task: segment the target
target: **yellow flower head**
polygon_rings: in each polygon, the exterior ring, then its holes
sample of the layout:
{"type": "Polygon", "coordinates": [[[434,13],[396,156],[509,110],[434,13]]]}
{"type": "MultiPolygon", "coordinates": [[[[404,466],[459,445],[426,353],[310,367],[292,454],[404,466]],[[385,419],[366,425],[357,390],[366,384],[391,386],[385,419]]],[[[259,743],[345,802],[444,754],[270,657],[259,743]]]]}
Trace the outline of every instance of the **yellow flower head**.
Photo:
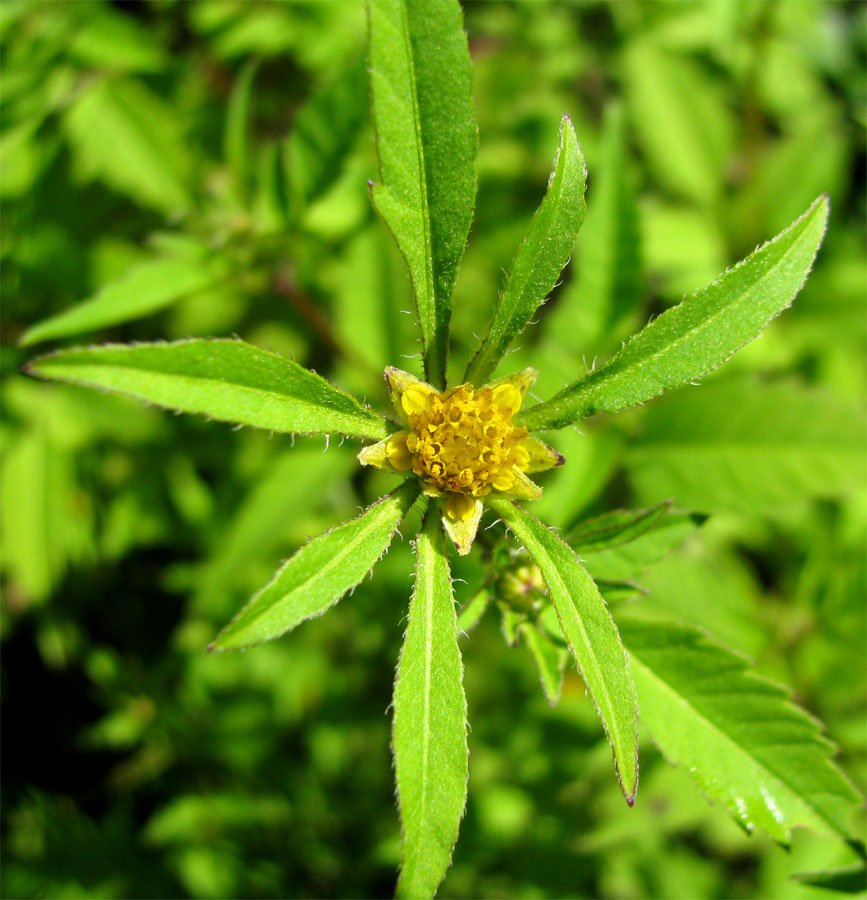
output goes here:
{"type": "Polygon", "coordinates": [[[535,370],[528,369],[478,388],[466,384],[441,392],[400,369],[386,369],[386,378],[397,414],[406,428],[361,451],[358,458],[362,463],[398,473],[413,473],[420,479],[425,493],[445,500],[444,523],[460,554],[469,552],[482,512],[481,499],[492,491],[524,499],[537,499],[542,490],[526,476],[528,472],[537,472],[563,463],[563,456],[512,422],[522,406],[524,395],[535,379],[535,370]]]}

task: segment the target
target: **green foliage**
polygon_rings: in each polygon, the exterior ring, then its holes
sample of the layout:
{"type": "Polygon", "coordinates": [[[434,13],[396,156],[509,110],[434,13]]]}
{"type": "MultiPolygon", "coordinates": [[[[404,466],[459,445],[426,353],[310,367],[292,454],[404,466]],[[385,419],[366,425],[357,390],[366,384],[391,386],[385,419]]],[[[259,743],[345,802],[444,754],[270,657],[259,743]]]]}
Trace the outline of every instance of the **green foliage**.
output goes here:
{"type": "Polygon", "coordinates": [[[626,656],[615,624],[595,583],[569,547],[537,519],[505,500],[492,501],[492,506],[535,559],[547,584],[561,629],[610,740],[618,776],[625,797],[630,804],[634,801],[638,783],[638,712],[633,684],[628,671],[626,656]]]}
{"type": "Polygon", "coordinates": [[[486,383],[516,336],[521,333],[540,305],[544,303],[569,258],[584,217],[585,207],[584,197],[586,169],[573,126],[565,115],[560,124],[560,142],[545,197],[531,223],[530,228],[519,250],[497,305],[488,334],[466,372],[466,380],[475,384],[486,383]]]}
{"type": "Polygon", "coordinates": [[[336,432],[378,438],[387,435],[386,423],[376,414],[313,373],[291,361],[235,340],[190,340],[170,344],[94,347],[67,351],[40,358],[28,365],[28,372],[38,376],[117,391],[170,409],[203,414],[218,419],[281,432],[322,433],[336,432]]]}
{"type": "Polygon", "coordinates": [[[405,897],[433,896],[449,864],[466,800],[468,769],[467,730],[467,706],[463,688],[463,666],[457,640],[456,619],[445,540],[438,515],[430,511],[416,542],[416,578],[409,609],[409,620],[397,668],[394,697],[393,746],[397,792],[403,835],[403,860],[396,894],[405,897]]]}
{"type": "Polygon", "coordinates": [[[277,573],[272,581],[256,595],[220,633],[210,648],[216,650],[240,649],[277,638],[302,622],[323,614],[348,591],[357,585],[386,551],[400,523],[419,494],[415,484],[408,483],[373,506],[356,519],[315,538],[296,552],[277,573]]]}
{"type": "Polygon", "coordinates": [[[781,843],[790,843],[792,828],[799,825],[845,837],[851,834],[850,812],[858,794],[828,759],[834,747],[821,736],[818,724],[802,710],[789,703],[787,690],[748,671],[749,662],[722,648],[695,629],[660,623],[622,622],[624,638],[630,652],[643,720],[668,760],[689,770],[711,799],[724,805],[747,832],[759,826],[781,843]]]}
{"type": "Polygon", "coordinates": [[[391,894],[448,897],[755,897],[803,900],[863,892],[866,675],[865,418],[863,77],[867,12],[856,4],[737,2],[571,4],[426,2],[333,0],[37,4],[0,3],[0,291],[0,458],[4,756],[0,892],[11,897],[387,896],[391,894]],[[390,403],[382,369],[398,366],[441,387],[485,380],[506,358],[506,371],[537,370],[522,420],[545,434],[566,463],[537,477],[543,495],[524,510],[493,489],[461,527],[479,526],[472,553],[455,557],[440,524],[445,498],[425,498],[396,441],[390,455],[400,475],[358,467],[359,441],[381,441],[407,424],[390,403]],[[611,776],[611,745],[624,785],[611,776]]]}
{"type": "Polygon", "coordinates": [[[806,280],[825,231],[828,213],[827,198],[822,197],[793,225],[720,278],[659,317],[628,342],[609,363],[523,415],[522,423],[532,429],[561,427],[598,412],[612,412],[647,401],[669,388],[687,384],[713,370],[760,333],[772,318],[789,305],[806,280]]]}
{"type": "Polygon", "coordinates": [[[470,61],[459,7],[455,0],[435,0],[425,5],[401,0],[386,0],[369,4],[371,93],[382,184],[372,186],[372,201],[393,234],[409,268],[414,288],[422,337],[427,380],[439,387],[444,387],[452,291],[471,222],[476,188],[475,162],[478,139],[472,104],[470,61]]]}

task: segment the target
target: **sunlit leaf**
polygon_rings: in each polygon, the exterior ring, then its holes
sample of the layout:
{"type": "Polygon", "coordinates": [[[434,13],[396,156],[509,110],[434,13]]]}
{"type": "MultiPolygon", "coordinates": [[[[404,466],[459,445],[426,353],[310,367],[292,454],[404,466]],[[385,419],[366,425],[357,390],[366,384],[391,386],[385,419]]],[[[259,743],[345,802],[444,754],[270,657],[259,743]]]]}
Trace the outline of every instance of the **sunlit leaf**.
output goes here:
{"type": "Polygon", "coordinates": [[[216,651],[249,647],[281,636],[304,621],[322,615],[346,593],[358,584],[387,550],[400,523],[419,495],[417,484],[409,482],[370,507],[359,517],[309,541],[289,559],[265,588],[252,598],[231,623],[222,630],[210,647],[216,651]]]}
{"type": "Polygon", "coordinates": [[[476,183],[477,130],[472,106],[470,61],[460,8],[456,0],[431,0],[422,4],[405,0],[377,0],[369,3],[370,55],[370,78],[381,182],[371,188],[374,205],[388,226],[406,260],[413,283],[424,346],[426,380],[441,389],[444,385],[452,289],[471,223],[476,183]]]}
{"type": "Polygon", "coordinates": [[[463,667],[457,640],[457,624],[445,541],[437,509],[431,509],[416,543],[417,564],[416,579],[409,610],[409,622],[399,660],[394,695],[393,747],[397,788],[403,835],[403,855],[397,895],[409,898],[432,898],[449,865],[467,795],[468,762],[466,701],[462,684],[463,667]]]}
{"type": "Polygon", "coordinates": [[[615,624],[594,582],[571,548],[541,522],[504,498],[487,501],[527,549],[540,568],[558,616],[560,626],[590,695],[594,702],[612,747],[616,768],[624,795],[630,803],[634,800],[638,779],[637,720],[638,710],[627,658],[615,624]]]}
{"type": "Polygon", "coordinates": [[[579,230],[584,218],[586,169],[574,128],[567,115],[561,121],[559,146],[545,196],[520,247],[498,303],[485,340],[467,369],[465,380],[475,384],[486,383],[514,339],[524,328],[551,291],[570,256],[579,230]]]}
{"type": "Polygon", "coordinates": [[[793,827],[804,826],[825,834],[849,837],[849,817],[859,796],[830,758],[834,746],[822,736],[819,723],[789,701],[788,690],[750,671],[748,661],[719,645],[696,629],[672,624],[624,621],[620,627],[630,655],[643,721],[669,761],[690,771],[708,798],[721,804],[748,832],[760,827],[781,843],[789,843],[793,827]]]}
{"type": "Polygon", "coordinates": [[[805,281],[824,234],[828,213],[827,197],[820,197],[798,221],[708,286],[685,298],[679,305],[667,311],[630,339],[611,361],[582,380],[568,386],[547,402],[523,411],[519,422],[532,430],[561,427],[598,412],[612,412],[647,401],[670,388],[689,383],[717,367],[762,331],[767,323],[790,304],[805,281]]]}
{"type": "Polygon", "coordinates": [[[238,423],[279,432],[322,433],[334,432],[378,439],[388,436],[386,422],[379,416],[314,373],[288,359],[235,340],[195,339],[162,344],[110,345],[67,350],[36,359],[26,367],[27,374],[119,392],[170,409],[204,414],[218,420],[238,423]]]}

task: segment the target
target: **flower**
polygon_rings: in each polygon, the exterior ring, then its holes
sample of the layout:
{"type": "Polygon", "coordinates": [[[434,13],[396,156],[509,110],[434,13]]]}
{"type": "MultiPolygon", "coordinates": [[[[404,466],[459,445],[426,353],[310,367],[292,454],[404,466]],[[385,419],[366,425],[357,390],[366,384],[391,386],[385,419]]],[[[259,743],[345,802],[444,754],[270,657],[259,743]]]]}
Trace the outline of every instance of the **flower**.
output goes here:
{"type": "Polygon", "coordinates": [[[461,556],[470,552],[483,510],[483,498],[492,492],[520,499],[539,499],[543,490],[527,476],[565,463],[563,456],[513,421],[537,375],[531,367],[478,388],[466,383],[441,392],[409,373],[390,366],[384,373],[396,414],[405,428],[359,452],[359,462],[398,474],[412,473],[420,480],[424,494],[444,500],[443,524],[461,556]]]}

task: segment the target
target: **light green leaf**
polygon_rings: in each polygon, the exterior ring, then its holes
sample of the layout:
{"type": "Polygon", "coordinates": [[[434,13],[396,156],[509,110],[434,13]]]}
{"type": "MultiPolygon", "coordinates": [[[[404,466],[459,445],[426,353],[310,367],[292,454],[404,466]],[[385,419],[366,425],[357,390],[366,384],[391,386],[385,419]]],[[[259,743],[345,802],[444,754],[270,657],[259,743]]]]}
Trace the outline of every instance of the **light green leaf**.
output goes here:
{"type": "Polygon", "coordinates": [[[176,213],[193,205],[189,183],[192,165],[178,118],[164,102],[139,81],[120,77],[95,82],[79,95],[65,113],[62,122],[73,148],[76,173],[85,180],[100,178],[112,188],[164,213],[176,213]]]}
{"type": "Polygon", "coordinates": [[[552,707],[556,706],[560,698],[565,666],[565,651],[561,651],[537,626],[529,622],[523,622],[518,627],[518,633],[524,640],[536,664],[546,698],[552,707]]]}
{"type": "Polygon", "coordinates": [[[532,430],[562,427],[597,412],[612,412],[647,401],[670,388],[686,384],[716,368],[763,330],[767,323],[789,305],[805,281],[824,234],[828,212],[827,198],[823,196],[795,223],[715,281],[668,310],[628,341],[611,362],[555,395],[551,400],[524,411],[519,423],[532,430]]]}
{"type": "Polygon", "coordinates": [[[579,523],[568,535],[567,542],[576,550],[582,552],[603,550],[629,543],[657,525],[669,513],[671,501],[665,501],[649,509],[637,510],[614,510],[579,523]]]}
{"type": "Polygon", "coordinates": [[[514,262],[484,342],[467,368],[465,380],[478,385],[487,382],[515,338],[523,329],[554,287],[561,272],[571,255],[585,212],[584,194],[586,179],[586,168],[573,126],[567,115],[561,121],[559,146],[545,197],[534,217],[514,262]]]}
{"type": "Polygon", "coordinates": [[[867,882],[867,868],[863,862],[857,862],[849,865],[827,870],[797,873],[792,876],[795,880],[803,884],[845,894],[850,894],[863,896],[867,882]]]}
{"type": "Polygon", "coordinates": [[[250,181],[250,141],[252,88],[259,63],[258,59],[251,59],[242,67],[235,80],[227,107],[223,139],[224,154],[231,173],[238,196],[242,201],[246,199],[250,181]]]}
{"type": "Polygon", "coordinates": [[[209,649],[224,650],[245,648],[279,637],[304,621],[322,615],[346,593],[358,584],[387,550],[400,523],[420,493],[415,482],[406,482],[391,494],[369,507],[361,516],[309,541],[286,562],[270,583],[251,599],[230,624],[221,631],[209,649]]]}
{"type": "Polygon", "coordinates": [[[72,349],[38,358],[25,367],[26,374],[119,392],[169,409],[208,415],[212,418],[280,432],[317,433],[336,433],[378,439],[388,436],[388,426],[380,416],[328,382],[289,359],[236,340],[194,339],[163,344],[111,345],[72,349]]]}
{"type": "Polygon", "coordinates": [[[788,843],[794,826],[805,826],[824,834],[849,837],[849,817],[859,796],[830,758],[834,746],[822,736],[819,723],[790,702],[786,689],[750,671],[748,661],[709,639],[702,631],[674,624],[625,621],[620,624],[630,655],[643,721],[669,761],[690,771],[709,799],[722,805],[747,832],[761,827],[779,842],[788,843]]]}
{"type": "Polygon", "coordinates": [[[417,561],[416,580],[409,611],[409,621],[398,665],[394,694],[393,748],[403,836],[402,864],[397,890],[398,897],[432,898],[449,866],[466,800],[468,771],[467,710],[462,682],[463,666],[458,646],[456,619],[445,541],[436,508],[430,508],[416,545],[417,561]]]}
{"type": "Polygon", "coordinates": [[[615,765],[624,795],[630,804],[634,801],[638,780],[637,707],[634,687],[630,676],[628,661],[615,624],[594,582],[571,548],[542,523],[519,507],[501,498],[489,498],[488,502],[535,559],[547,584],[561,628],[587,688],[599,714],[613,750],[615,765]]]}
{"type": "Polygon", "coordinates": [[[684,390],[664,399],[647,412],[645,433],[628,449],[627,473],[639,496],[647,502],[670,496],[683,505],[710,511],[735,511],[770,515],[808,497],[840,497],[864,488],[864,436],[867,429],[862,411],[820,391],[809,390],[791,382],[763,383],[751,377],[716,381],[696,391],[684,390]]]}
{"type": "Polygon", "coordinates": [[[367,82],[363,60],[359,60],[340,74],[335,80],[314,94],[296,116],[286,146],[286,169],[290,198],[290,208],[297,214],[327,190],[341,174],[343,163],[363,128],[367,114],[368,96],[367,82]]]}
{"type": "Polygon", "coordinates": [[[577,266],[572,265],[573,276],[564,288],[553,311],[544,318],[544,341],[550,341],[574,354],[611,346],[611,338],[635,312],[643,292],[637,207],[629,176],[626,129],[623,108],[618,103],[606,111],[597,163],[593,167],[593,192],[590,207],[576,246],[577,266]]]}
{"type": "Polygon", "coordinates": [[[452,289],[471,223],[476,184],[477,131],[472,104],[470,60],[460,7],[456,0],[428,0],[424,4],[405,0],[372,0],[368,3],[370,40],[370,81],[382,184],[372,187],[373,204],[390,229],[408,265],[415,292],[424,349],[426,381],[444,388],[452,289]]]}
{"type": "Polygon", "coordinates": [[[21,338],[21,346],[28,346],[44,341],[97,330],[133,320],[157,311],[189,295],[208,288],[227,277],[226,269],[202,254],[158,257],[137,265],[121,278],[103,287],[91,297],[31,327],[21,338]]]}

